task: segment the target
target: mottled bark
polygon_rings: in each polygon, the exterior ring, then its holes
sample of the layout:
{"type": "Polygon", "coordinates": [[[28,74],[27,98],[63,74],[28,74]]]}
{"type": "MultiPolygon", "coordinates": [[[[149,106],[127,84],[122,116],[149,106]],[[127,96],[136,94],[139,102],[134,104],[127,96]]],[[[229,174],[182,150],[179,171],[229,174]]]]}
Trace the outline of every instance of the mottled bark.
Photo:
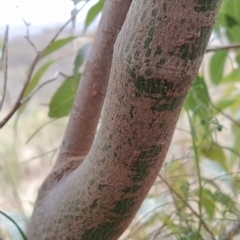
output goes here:
{"type": "Polygon", "coordinates": [[[132,4],[123,27],[117,39],[114,50],[109,86],[103,110],[102,124],[87,156],[80,166],[75,169],[70,169],[68,173],[61,176],[57,184],[47,191],[48,181],[43,185],[40,191],[40,198],[36,205],[29,233],[30,239],[34,239],[109,240],[115,240],[120,236],[132,220],[153,183],[165,158],[183,102],[202,61],[204,51],[209,39],[219,6],[221,0],[133,0],[132,4]]]}

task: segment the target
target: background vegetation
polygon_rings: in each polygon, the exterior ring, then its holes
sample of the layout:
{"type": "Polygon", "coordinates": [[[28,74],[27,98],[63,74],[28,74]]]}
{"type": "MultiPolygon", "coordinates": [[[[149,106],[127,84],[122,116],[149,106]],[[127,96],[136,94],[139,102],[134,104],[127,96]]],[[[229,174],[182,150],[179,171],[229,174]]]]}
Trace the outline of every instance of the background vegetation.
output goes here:
{"type": "MultiPolygon", "coordinates": [[[[240,86],[240,2],[236,0],[224,0],[201,68],[184,105],[167,158],[160,173],[136,217],[121,239],[177,239],[181,240],[194,239],[239,239],[240,227],[240,201],[239,197],[240,185],[240,86]]],[[[31,214],[39,185],[50,170],[58,151],[78,84],[81,79],[81,73],[84,66],[84,61],[94,36],[77,32],[76,29],[66,28],[60,33],[58,29],[46,29],[37,35],[31,36],[27,35],[27,39],[18,37],[6,42],[5,34],[1,37],[0,44],[2,50],[1,73],[1,95],[3,95],[4,77],[6,77],[6,47],[8,51],[7,89],[3,108],[1,112],[1,120],[5,117],[12,108],[26,80],[29,80],[23,95],[24,102],[11,119],[0,131],[0,211],[0,239],[23,239],[24,235],[11,221],[15,221],[20,228],[24,230],[31,214]],[[46,45],[50,47],[42,51],[36,66],[33,65],[33,59],[40,54],[34,50],[44,49],[46,45]],[[28,79],[26,72],[34,67],[33,75],[28,79]],[[56,39],[52,38],[59,33],[56,39]]],[[[101,11],[105,0],[100,0],[89,10],[85,22],[85,30],[101,11]]],[[[72,0],[75,4],[69,24],[74,23],[74,15],[79,9],[79,0],[72,0]]],[[[26,23],[26,29],[30,28],[26,23]]]]}

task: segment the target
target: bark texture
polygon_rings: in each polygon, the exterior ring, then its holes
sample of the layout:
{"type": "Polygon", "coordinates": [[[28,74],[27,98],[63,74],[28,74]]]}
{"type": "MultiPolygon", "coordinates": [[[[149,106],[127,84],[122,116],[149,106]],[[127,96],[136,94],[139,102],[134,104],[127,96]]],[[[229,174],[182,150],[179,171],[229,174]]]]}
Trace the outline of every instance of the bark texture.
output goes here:
{"type": "Polygon", "coordinates": [[[108,84],[112,61],[113,49],[116,38],[121,29],[132,1],[133,0],[106,0],[102,15],[94,41],[86,63],[74,104],[61,148],[59,156],[56,162],[55,167],[59,168],[59,166],[68,162],[70,157],[78,158],[75,162],[76,165],[80,165],[81,161],[78,159],[84,159],[92,144],[95,134],[106,93],[108,84]]]}
{"type": "Polygon", "coordinates": [[[102,123],[92,146],[85,159],[79,167],[69,170],[68,174],[61,175],[57,183],[49,188],[46,180],[41,189],[29,230],[29,240],[65,239],[74,240],[116,240],[127,227],[136,213],[158,174],[167,152],[182,105],[202,60],[205,48],[208,42],[221,0],[133,0],[132,4],[122,29],[118,36],[114,49],[113,60],[108,90],[103,110],[102,123]]]}

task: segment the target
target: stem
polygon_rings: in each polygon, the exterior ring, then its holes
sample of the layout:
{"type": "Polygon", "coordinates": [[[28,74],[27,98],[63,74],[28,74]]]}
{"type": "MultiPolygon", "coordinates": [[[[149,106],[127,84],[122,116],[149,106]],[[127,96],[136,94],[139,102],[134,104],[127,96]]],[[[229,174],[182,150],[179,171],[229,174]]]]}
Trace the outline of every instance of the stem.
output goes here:
{"type": "Polygon", "coordinates": [[[236,43],[238,44],[234,44],[226,46],[218,47],[208,48],[206,51],[206,53],[211,52],[221,51],[228,50],[236,49],[240,48],[240,43],[236,43]]]}
{"type": "Polygon", "coordinates": [[[27,240],[27,238],[23,231],[21,229],[15,221],[8,215],[2,211],[0,209],[0,213],[12,222],[16,227],[20,233],[23,239],[26,240],[27,240]]]}
{"type": "MultiPolygon", "coordinates": [[[[178,194],[178,192],[173,189],[175,188],[172,188],[168,182],[159,174],[160,175],[158,175],[161,180],[166,184],[170,191],[174,193],[178,198],[182,200],[195,216],[198,218],[205,229],[210,235],[212,239],[212,240],[216,240],[213,234],[210,230],[206,224],[203,220],[200,214],[199,214],[187,203],[188,202],[184,200],[180,194],[178,194]]],[[[198,235],[200,236],[199,232],[198,235]]]]}
{"type": "Polygon", "coordinates": [[[198,203],[199,217],[200,222],[199,220],[198,231],[198,236],[200,236],[200,233],[202,225],[203,220],[202,219],[202,204],[201,206],[202,200],[202,182],[201,175],[200,162],[198,153],[197,146],[193,132],[194,132],[194,126],[193,126],[189,112],[190,111],[186,111],[187,113],[188,118],[190,126],[191,132],[193,134],[191,134],[193,146],[193,150],[195,155],[195,162],[197,170],[197,175],[199,186],[199,199],[198,203]]]}

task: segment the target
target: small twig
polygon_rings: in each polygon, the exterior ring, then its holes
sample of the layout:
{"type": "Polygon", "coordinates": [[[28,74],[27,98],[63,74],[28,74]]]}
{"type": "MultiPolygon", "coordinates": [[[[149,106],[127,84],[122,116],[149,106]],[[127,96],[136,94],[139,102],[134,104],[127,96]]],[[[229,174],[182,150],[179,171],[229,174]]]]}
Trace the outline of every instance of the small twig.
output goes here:
{"type": "Polygon", "coordinates": [[[21,162],[21,164],[25,164],[30,162],[43,156],[48,155],[48,154],[53,152],[54,154],[57,150],[58,152],[58,149],[61,147],[59,146],[42,154],[34,157],[23,162],[21,162]]]}
{"type": "Polygon", "coordinates": [[[27,240],[27,238],[25,234],[18,224],[16,222],[14,219],[4,212],[0,210],[0,214],[2,214],[4,216],[13,223],[18,230],[24,240],[27,240]]]}
{"type": "Polygon", "coordinates": [[[4,126],[18,109],[22,104],[22,101],[25,91],[26,90],[31,79],[33,73],[37,64],[40,59],[42,54],[58,37],[64,29],[72,20],[84,7],[90,0],[86,0],[85,4],[73,15],[71,17],[59,30],[56,34],[48,44],[43,50],[37,52],[37,54],[32,63],[29,70],[26,80],[22,89],[13,107],[9,113],[7,115],[0,123],[0,129],[4,126]]]}
{"type": "Polygon", "coordinates": [[[191,211],[202,223],[202,224],[207,232],[209,233],[212,239],[212,240],[216,240],[216,239],[211,231],[206,224],[199,215],[187,202],[187,201],[184,200],[181,195],[176,192],[164,178],[159,174],[158,173],[159,178],[164,182],[171,192],[172,191],[180,200],[184,201],[184,202],[186,205],[191,211]]]}
{"type": "Polygon", "coordinates": [[[46,81],[41,84],[32,91],[31,94],[29,94],[26,98],[22,99],[21,104],[22,105],[31,99],[35,93],[41,89],[41,88],[50,83],[56,80],[61,73],[57,72],[56,72],[53,78],[46,81]]]}
{"type": "Polygon", "coordinates": [[[212,107],[218,111],[218,112],[231,121],[238,127],[240,128],[240,123],[238,122],[226,113],[224,112],[220,109],[212,104],[212,107]]]}
{"type": "Polygon", "coordinates": [[[235,49],[240,48],[240,43],[236,43],[238,44],[232,44],[227,46],[215,47],[209,48],[205,51],[208,52],[213,52],[227,50],[235,49]]]}
{"type": "Polygon", "coordinates": [[[238,235],[240,232],[240,221],[239,221],[236,223],[231,227],[225,230],[225,231],[219,238],[219,240],[232,240],[234,236],[238,235]]]}
{"type": "Polygon", "coordinates": [[[59,30],[52,39],[48,45],[48,47],[46,49],[57,39],[60,34],[69,23],[73,20],[74,20],[74,19],[77,15],[86,5],[89,1],[92,1],[90,0],[86,0],[82,7],[80,8],[75,12],[74,11],[74,15],[73,13],[70,19],[69,17],[69,19],[59,30]]]}
{"type": "Polygon", "coordinates": [[[36,53],[38,53],[38,51],[35,45],[32,41],[30,37],[30,26],[31,24],[25,20],[25,19],[21,13],[21,12],[18,5],[15,5],[15,6],[17,9],[20,17],[24,23],[26,27],[26,34],[25,38],[31,46],[32,46],[36,53]]]}
{"type": "Polygon", "coordinates": [[[31,79],[31,77],[37,64],[39,59],[40,59],[41,55],[40,52],[35,58],[32,63],[28,74],[26,80],[22,89],[13,107],[9,113],[7,115],[0,123],[0,129],[6,124],[13,115],[18,109],[21,105],[21,101],[24,95],[26,89],[31,79]]]}
{"type": "MultiPolygon", "coordinates": [[[[35,45],[30,38],[30,36],[28,35],[26,35],[25,38],[31,46],[32,46],[36,53],[38,53],[37,47],[35,45]]],[[[29,24],[29,26],[30,26],[30,25],[29,24]]],[[[29,34],[29,33],[28,32],[28,34],[29,34]]]]}
{"type": "Polygon", "coordinates": [[[8,40],[9,30],[9,26],[7,25],[6,27],[4,40],[3,51],[2,50],[1,65],[3,66],[4,78],[3,89],[2,98],[0,102],[0,111],[1,111],[3,106],[6,94],[7,86],[8,70],[8,40]]]}

